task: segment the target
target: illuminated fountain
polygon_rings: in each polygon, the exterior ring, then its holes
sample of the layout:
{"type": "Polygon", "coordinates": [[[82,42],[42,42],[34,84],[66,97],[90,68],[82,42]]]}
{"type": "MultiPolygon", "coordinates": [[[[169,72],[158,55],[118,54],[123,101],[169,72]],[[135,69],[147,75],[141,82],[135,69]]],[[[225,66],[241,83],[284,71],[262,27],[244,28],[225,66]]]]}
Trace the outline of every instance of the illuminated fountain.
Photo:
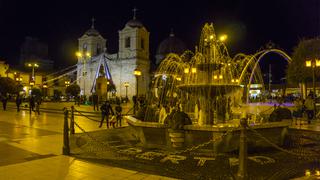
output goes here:
{"type": "MultiPolygon", "coordinates": [[[[227,49],[222,40],[218,39],[216,35],[212,24],[205,24],[202,30],[199,44],[196,48],[195,52],[187,51],[180,56],[173,54],[169,54],[161,63],[155,74],[150,92],[148,95],[147,109],[143,119],[126,116],[128,122],[135,130],[137,135],[144,146],[148,147],[156,145],[168,146],[170,139],[169,127],[162,122],[164,122],[159,115],[159,111],[165,107],[172,109],[177,106],[192,119],[192,125],[185,125],[180,131],[178,136],[186,147],[192,146],[206,142],[214,137],[218,137],[230,130],[239,131],[240,118],[242,115],[251,114],[250,119],[260,113],[262,106],[252,106],[248,104],[249,86],[254,83],[260,84],[264,87],[260,68],[258,64],[262,56],[270,52],[274,52],[279,53],[289,60],[282,51],[274,49],[269,49],[261,51],[253,55],[238,54],[233,59],[229,55],[227,49]]],[[[283,143],[284,138],[288,126],[288,122],[267,123],[256,123],[253,127],[265,133],[277,143],[283,143]]],[[[239,133],[234,133],[212,144],[215,152],[233,150],[238,148],[239,133]]]]}
{"type": "Polygon", "coordinates": [[[194,55],[188,51],[180,57],[174,54],[168,55],[160,65],[156,74],[154,82],[154,93],[156,101],[159,105],[174,106],[178,103],[182,107],[182,111],[187,112],[194,120],[198,125],[213,125],[222,123],[226,123],[234,117],[236,109],[242,104],[247,95],[247,86],[251,77],[251,82],[263,84],[263,80],[258,66],[253,70],[254,62],[249,64],[244,64],[246,61],[236,61],[240,58],[234,59],[230,58],[226,47],[223,42],[217,38],[212,24],[206,24],[202,31],[199,44],[194,55]],[[174,101],[174,99],[179,99],[179,101],[174,101]]]}

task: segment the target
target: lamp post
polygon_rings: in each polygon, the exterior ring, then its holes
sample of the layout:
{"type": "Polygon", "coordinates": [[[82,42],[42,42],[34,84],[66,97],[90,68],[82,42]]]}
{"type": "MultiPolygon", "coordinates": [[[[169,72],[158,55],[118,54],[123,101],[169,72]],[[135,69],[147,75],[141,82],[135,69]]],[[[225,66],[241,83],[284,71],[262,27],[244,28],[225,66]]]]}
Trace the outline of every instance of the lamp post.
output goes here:
{"type": "MultiPolygon", "coordinates": [[[[91,58],[91,56],[90,52],[82,52],[78,51],[77,50],[76,55],[79,58],[77,59],[81,59],[83,60],[82,73],[82,77],[85,77],[87,75],[86,68],[86,63],[87,59],[91,58]]],[[[83,78],[84,86],[83,91],[84,89],[83,93],[85,96],[85,91],[86,87],[85,83],[86,79],[83,78]]]]}
{"type": "Polygon", "coordinates": [[[124,82],[124,84],[126,91],[125,90],[126,95],[126,99],[128,99],[128,92],[129,82],[124,82]]]}
{"type": "Polygon", "coordinates": [[[320,59],[313,59],[309,60],[306,60],[306,67],[310,67],[312,68],[312,72],[313,86],[313,97],[312,97],[314,100],[314,119],[315,117],[316,111],[315,96],[316,98],[315,83],[315,69],[316,67],[320,67],[320,59]]]}
{"type": "Polygon", "coordinates": [[[139,95],[138,88],[139,90],[138,85],[138,77],[141,76],[141,71],[137,68],[134,70],[134,74],[136,78],[136,101],[134,103],[134,115],[136,112],[137,107],[138,95],[139,95]]]}
{"type": "Polygon", "coordinates": [[[31,67],[32,69],[32,78],[31,76],[32,81],[35,81],[35,70],[34,69],[39,67],[40,66],[36,63],[28,63],[28,67],[31,67]]]}

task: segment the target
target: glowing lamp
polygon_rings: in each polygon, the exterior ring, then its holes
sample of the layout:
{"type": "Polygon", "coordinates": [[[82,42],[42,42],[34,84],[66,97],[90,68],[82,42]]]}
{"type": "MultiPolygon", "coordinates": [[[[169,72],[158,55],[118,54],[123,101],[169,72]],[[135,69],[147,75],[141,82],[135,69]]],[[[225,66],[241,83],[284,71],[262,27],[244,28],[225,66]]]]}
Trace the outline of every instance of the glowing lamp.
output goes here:
{"type": "Polygon", "coordinates": [[[316,176],[320,176],[320,171],[318,170],[316,170],[315,173],[316,176]]]}
{"type": "Polygon", "coordinates": [[[215,80],[219,78],[218,77],[217,75],[214,75],[214,78],[215,80]]]}
{"type": "Polygon", "coordinates": [[[30,67],[33,65],[29,64],[27,65],[30,67]]]}
{"type": "Polygon", "coordinates": [[[311,60],[307,60],[306,63],[306,67],[311,67],[312,63],[311,60]]]}
{"type": "Polygon", "coordinates": [[[227,41],[225,40],[229,37],[225,34],[224,34],[220,36],[219,39],[221,42],[227,41]]]}
{"type": "Polygon", "coordinates": [[[311,171],[310,170],[306,170],[305,172],[305,176],[311,176],[311,171]]]}
{"type": "Polygon", "coordinates": [[[234,81],[238,83],[240,81],[237,79],[234,81]]]}
{"type": "Polygon", "coordinates": [[[78,51],[77,53],[76,51],[76,55],[79,59],[80,58],[82,57],[82,53],[78,51]]]}
{"type": "Polygon", "coordinates": [[[136,76],[140,76],[141,75],[141,71],[137,69],[134,70],[134,75],[136,76]]]}
{"type": "Polygon", "coordinates": [[[91,56],[90,52],[86,52],[86,56],[88,57],[92,57],[91,56]]]}
{"type": "Polygon", "coordinates": [[[33,86],[34,84],[34,82],[30,82],[30,85],[33,86]]]}
{"type": "Polygon", "coordinates": [[[210,35],[210,40],[212,40],[214,36],[212,35],[210,35]]]}
{"type": "Polygon", "coordinates": [[[223,79],[223,76],[221,75],[219,75],[219,79],[223,79]]]}
{"type": "Polygon", "coordinates": [[[191,71],[192,73],[196,73],[197,71],[197,69],[196,68],[192,68],[191,71]]]}
{"type": "Polygon", "coordinates": [[[47,88],[48,87],[45,83],[43,86],[43,88],[47,88]]]}
{"type": "Polygon", "coordinates": [[[236,80],[232,79],[231,82],[234,83],[235,81],[236,80]]]}
{"type": "Polygon", "coordinates": [[[189,73],[189,68],[185,68],[184,71],[185,74],[189,73]]]}
{"type": "Polygon", "coordinates": [[[315,62],[316,60],[316,66],[319,67],[320,65],[320,59],[316,59],[315,62]]]}
{"type": "Polygon", "coordinates": [[[177,81],[181,81],[181,78],[179,77],[176,78],[177,81]]]}

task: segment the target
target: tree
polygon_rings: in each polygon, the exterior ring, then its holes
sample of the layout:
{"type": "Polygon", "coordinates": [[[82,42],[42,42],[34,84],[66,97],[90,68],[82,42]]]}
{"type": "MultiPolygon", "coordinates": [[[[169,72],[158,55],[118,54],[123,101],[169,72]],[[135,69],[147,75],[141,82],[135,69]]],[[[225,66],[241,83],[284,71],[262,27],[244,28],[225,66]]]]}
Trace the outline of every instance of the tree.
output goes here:
{"type": "Polygon", "coordinates": [[[35,100],[37,100],[37,101],[41,99],[42,95],[42,93],[40,89],[38,88],[32,88],[31,91],[31,95],[34,96],[35,100]]]}
{"type": "Polygon", "coordinates": [[[79,85],[76,84],[72,84],[66,88],[66,94],[69,95],[76,97],[78,96],[80,92],[80,88],[79,85]]]}
{"type": "Polygon", "coordinates": [[[19,87],[17,83],[12,79],[8,77],[0,77],[0,92],[1,94],[5,94],[9,93],[10,94],[14,94],[19,92],[19,87]]]}
{"type": "MultiPolygon", "coordinates": [[[[301,83],[308,82],[312,81],[312,71],[311,69],[306,67],[305,65],[305,61],[307,60],[316,59],[320,59],[320,38],[313,38],[315,39],[301,40],[299,43],[297,47],[295,47],[292,57],[292,61],[293,62],[288,65],[287,74],[287,80],[291,83],[301,83]]],[[[316,74],[319,74],[320,70],[316,69],[316,74]]]]}

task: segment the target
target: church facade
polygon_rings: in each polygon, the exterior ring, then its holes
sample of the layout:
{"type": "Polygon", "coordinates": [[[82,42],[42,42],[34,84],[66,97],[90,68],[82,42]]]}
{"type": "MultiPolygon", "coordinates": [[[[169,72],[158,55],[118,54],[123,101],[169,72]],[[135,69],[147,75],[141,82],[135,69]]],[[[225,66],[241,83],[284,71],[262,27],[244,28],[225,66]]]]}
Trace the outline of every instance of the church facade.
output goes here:
{"type": "Polygon", "coordinates": [[[89,96],[96,92],[97,88],[101,88],[100,81],[96,81],[100,77],[106,77],[108,84],[114,85],[115,89],[113,95],[120,97],[126,97],[130,98],[138,93],[140,95],[145,95],[149,86],[150,81],[149,34],[150,34],[140,21],[136,19],[135,14],[134,14],[133,19],[127,22],[122,30],[119,31],[119,48],[117,53],[109,54],[106,50],[106,46],[107,40],[95,29],[93,20],[91,28],[84,33],[85,34],[78,39],[78,49],[79,53],[77,67],[77,83],[80,87],[81,91],[81,95],[89,96]],[[137,69],[142,72],[140,76],[135,76],[133,72],[137,69]]]}

